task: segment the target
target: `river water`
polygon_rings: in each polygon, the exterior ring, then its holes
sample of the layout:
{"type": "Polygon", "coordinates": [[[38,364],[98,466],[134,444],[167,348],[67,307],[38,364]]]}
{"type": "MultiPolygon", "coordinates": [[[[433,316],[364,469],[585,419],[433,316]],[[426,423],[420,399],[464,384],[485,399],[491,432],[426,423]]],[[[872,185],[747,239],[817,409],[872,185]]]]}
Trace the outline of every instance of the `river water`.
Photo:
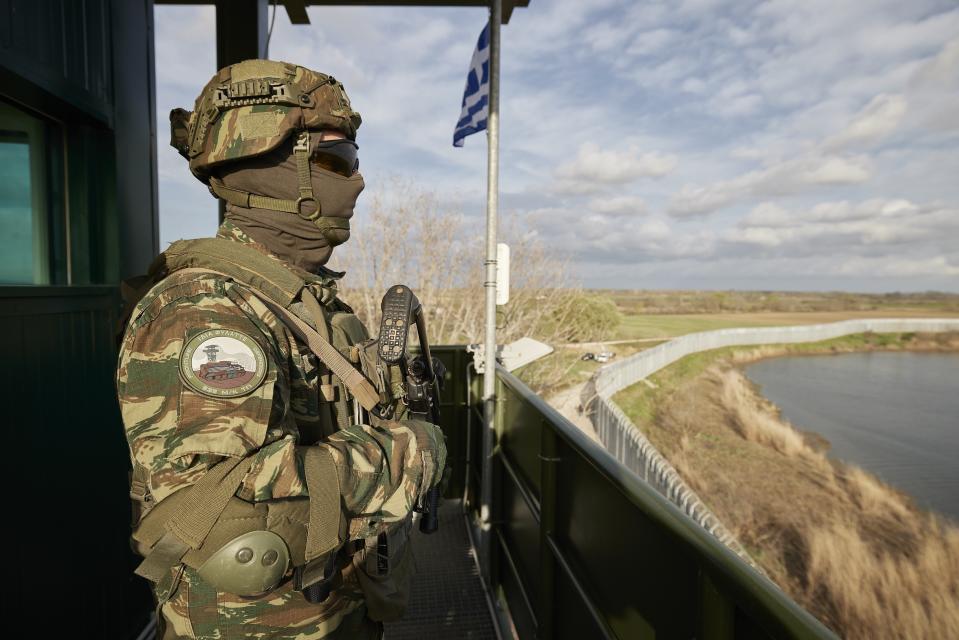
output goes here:
{"type": "Polygon", "coordinates": [[[831,442],[830,456],[857,464],[913,497],[917,504],[959,520],[959,354],[891,352],[814,356],[792,356],[763,360],[745,367],[747,377],[761,386],[763,395],[780,407],[785,418],[800,430],[817,432],[831,442]]]}

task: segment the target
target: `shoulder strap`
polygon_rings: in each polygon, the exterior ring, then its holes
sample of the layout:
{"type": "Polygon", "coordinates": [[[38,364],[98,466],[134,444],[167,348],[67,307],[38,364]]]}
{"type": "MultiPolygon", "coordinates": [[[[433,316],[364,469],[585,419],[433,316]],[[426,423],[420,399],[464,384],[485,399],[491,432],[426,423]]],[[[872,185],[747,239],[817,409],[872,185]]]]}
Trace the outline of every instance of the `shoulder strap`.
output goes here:
{"type": "Polygon", "coordinates": [[[275,259],[241,243],[220,238],[204,238],[200,239],[174,242],[158,259],[150,271],[161,270],[167,273],[199,268],[230,277],[248,286],[264,293],[283,307],[287,307],[297,299],[307,283],[303,277],[286,268],[275,259]]]}
{"type": "MultiPolygon", "coordinates": [[[[379,395],[372,383],[322,335],[302,319],[287,309],[284,305],[250,283],[241,281],[260,300],[289,327],[292,332],[343,382],[353,395],[367,411],[372,411],[380,402],[379,395]]],[[[317,327],[325,321],[321,306],[309,292],[304,292],[300,298],[317,327]]],[[[209,268],[190,268],[180,270],[185,272],[210,273],[233,278],[230,274],[223,273],[209,268]]]]}
{"type": "MultiPolygon", "coordinates": [[[[307,323],[286,309],[281,307],[258,291],[251,290],[274,314],[283,319],[298,338],[307,344],[316,356],[325,363],[334,374],[341,379],[353,395],[367,411],[373,411],[380,401],[378,392],[366,377],[329,342],[307,323]]],[[[302,295],[302,301],[315,322],[325,322],[318,302],[310,294],[302,295]]]]}

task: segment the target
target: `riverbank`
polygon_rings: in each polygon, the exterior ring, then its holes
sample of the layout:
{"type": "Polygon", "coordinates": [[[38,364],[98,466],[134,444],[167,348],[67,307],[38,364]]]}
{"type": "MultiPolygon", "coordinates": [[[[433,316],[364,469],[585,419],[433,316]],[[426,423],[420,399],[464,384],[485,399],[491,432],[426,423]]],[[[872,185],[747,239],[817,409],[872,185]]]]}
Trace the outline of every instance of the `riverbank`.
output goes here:
{"type": "Polygon", "coordinates": [[[959,528],[917,508],[909,498],[859,468],[829,460],[824,453],[827,443],[815,435],[801,433],[782,419],[777,408],[759,394],[739,368],[757,359],[795,353],[829,353],[884,350],[949,351],[959,349],[959,334],[861,334],[818,343],[723,349],[691,355],[652,376],[649,384],[634,385],[613,397],[766,571],[790,595],[845,638],[914,637],[950,637],[959,626],[959,528]]]}

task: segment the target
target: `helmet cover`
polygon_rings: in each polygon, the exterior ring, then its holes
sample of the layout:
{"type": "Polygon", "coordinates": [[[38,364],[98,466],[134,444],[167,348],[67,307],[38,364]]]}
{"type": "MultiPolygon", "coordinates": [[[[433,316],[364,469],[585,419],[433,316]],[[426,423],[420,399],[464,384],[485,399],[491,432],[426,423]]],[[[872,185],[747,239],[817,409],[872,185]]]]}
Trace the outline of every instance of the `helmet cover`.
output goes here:
{"type": "Polygon", "coordinates": [[[222,164],[261,155],[275,149],[296,131],[325,129],[338,131],[353,141],[362,118],[351,106],[343,85],[331,76],[288,63],[259,59],[245,61],[221,69],[207,84],[197,99],[192,113],[178,108],[171,112],[171,145],[189,160],[190,171],[201,181],[208,184],[213,169],[222,164]]]}

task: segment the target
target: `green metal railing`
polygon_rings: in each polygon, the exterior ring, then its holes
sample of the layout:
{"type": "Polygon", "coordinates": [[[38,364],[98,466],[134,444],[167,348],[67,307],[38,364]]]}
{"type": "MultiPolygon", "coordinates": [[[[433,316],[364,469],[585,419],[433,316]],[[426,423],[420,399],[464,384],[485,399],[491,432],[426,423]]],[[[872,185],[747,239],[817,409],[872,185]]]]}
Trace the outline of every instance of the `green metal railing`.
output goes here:
{"type": "MultiPolygon", "coordinates": [[[[493,462],[494,483],[491,588],[505,607],[519,638],[834,638],[829,630],[777,588],[571,424],[518,379],[501,368],[497,372],[497,444],[493,462]]],[[[468,366],[461,349],[441,348],[436,351],[451,371],[444,427],[451,437],[451,455],[469,468],[468,474],[457,471],[460,492],[466,483],[466,504],[470,515],[478,522],[478,479],[480,452],[480,376],[461,378],[468,366]]]]}

